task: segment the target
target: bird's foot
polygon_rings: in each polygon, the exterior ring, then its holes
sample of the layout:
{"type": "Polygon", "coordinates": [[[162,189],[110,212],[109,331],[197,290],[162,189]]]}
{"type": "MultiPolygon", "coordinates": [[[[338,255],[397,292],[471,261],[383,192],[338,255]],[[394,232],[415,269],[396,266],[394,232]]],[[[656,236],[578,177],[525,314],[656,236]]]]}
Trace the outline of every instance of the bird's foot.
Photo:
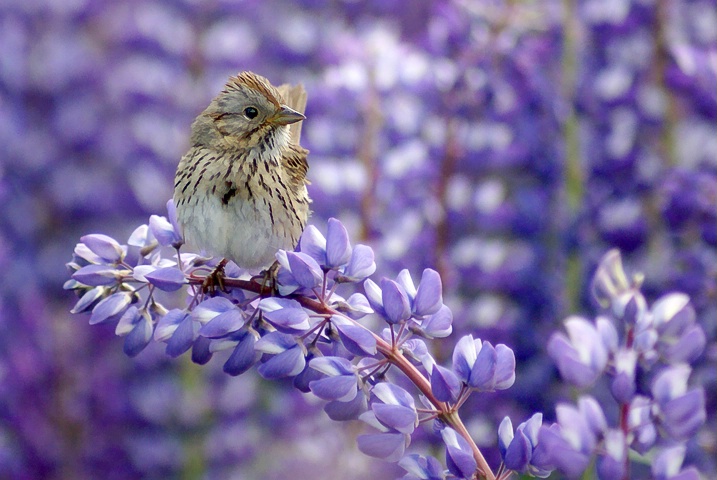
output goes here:
{"type": "Polygon", "coordinates": [[[217,289],[226,293],[227,291],[224,284],[225,274],[225,267],[228,262],[228,259],[222,259],[217,265],[214,270],[205,277],[202,286],[202,293],[207,294],[214,295],[217,289]]]}
{"type": "Polygon", "coordinates": [[[264,270],[258,275],[254,277],[254,280],[261,284],[260,293],[262,296],[267,295],[273,295],[278,292],[277,281],[277,276],[280,265],[277,260],[267,269],[264,270]]]}

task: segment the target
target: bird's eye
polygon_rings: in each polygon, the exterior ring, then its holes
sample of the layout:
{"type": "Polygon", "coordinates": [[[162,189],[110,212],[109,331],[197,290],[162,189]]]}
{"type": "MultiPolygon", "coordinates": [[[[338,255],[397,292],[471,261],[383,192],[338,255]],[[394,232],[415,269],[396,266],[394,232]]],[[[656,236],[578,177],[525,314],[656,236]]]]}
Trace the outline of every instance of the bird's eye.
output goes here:
{"type": "Polygon", "coordinates": [[[244,114],[248,119],[252,119],[258,116],[258,110],[254,107],[248,107],[244,109],[244,114]]]}

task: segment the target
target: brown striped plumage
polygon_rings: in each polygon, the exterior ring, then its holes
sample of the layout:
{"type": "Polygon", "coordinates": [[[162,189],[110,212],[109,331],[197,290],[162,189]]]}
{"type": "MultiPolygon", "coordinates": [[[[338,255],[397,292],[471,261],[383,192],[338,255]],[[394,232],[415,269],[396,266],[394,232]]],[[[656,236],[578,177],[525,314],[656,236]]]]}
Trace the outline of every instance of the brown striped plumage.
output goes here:
{"type": "Polygon", "coordinates": [[[197,118],[192,125],[191,147],[180,161],[175,177],[174,201],[177,207],[177,217],[187,242],[208,253],[235,261],[241,267],[253,269],[270,265],[278,249],[294,249],[309,216],[309,197],[306,189],[307,151],[299,145],[300,125],[306,97],[302,87],[272,86],[265,78],[250,72],[244,72],[229,79],[224,89],[197,118]]]}

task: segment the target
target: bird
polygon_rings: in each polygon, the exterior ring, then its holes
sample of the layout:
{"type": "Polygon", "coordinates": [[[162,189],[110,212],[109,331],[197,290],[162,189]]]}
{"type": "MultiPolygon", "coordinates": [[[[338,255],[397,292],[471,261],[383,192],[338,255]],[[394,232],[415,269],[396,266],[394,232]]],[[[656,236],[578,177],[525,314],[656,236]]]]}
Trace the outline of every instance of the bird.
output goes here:
{"type": "Polygon", "coordinates": [[[307,189],[308,153],[299,143],[307,96],[302,86],[281,85],[275,88],[266,77],[246,71],[230,77],[223,89],[198,116],[191,125],[190,147],[179,163],[175,175],[174,192],[177,220],[186,243],[211,255],[223,258],[222,267],[229,259],[244,269],[254,271],[275,265],[275,254],[279,249],[294,250],[310,214],[310,200],[307,189]]]}

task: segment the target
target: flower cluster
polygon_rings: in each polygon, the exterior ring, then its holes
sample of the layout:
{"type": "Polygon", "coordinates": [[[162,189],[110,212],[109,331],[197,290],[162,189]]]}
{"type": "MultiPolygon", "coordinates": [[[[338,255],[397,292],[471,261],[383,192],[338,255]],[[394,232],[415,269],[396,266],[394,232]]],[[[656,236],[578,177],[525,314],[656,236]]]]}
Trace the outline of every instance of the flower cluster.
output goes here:
{"type": "MultiPolygon", "coordinates": [[[[515,358],[511,348],[465,335],[456,343],[450,368],[439,365],[425,341],[451,335],[453,318],[450,309],[443,302],[441,278],[435,270],[425,269],[417,286],[406,269],[394,279],[383,278],[377,283],[368,277],[377,270],[372,249],[364,245],[351,245],[346,229],[337,219],[329,219],[325,236],[312,225],[305,230],[295,251],[278,251],[276,256],[279,269],[275,279],[253,278],[230,262],[217,263],[195,254],[180,253],[182,242],[174,218],[174,206],[168,202],[169,219],[152,215],[149,224],[138,227],[124,245],[102,234],[85,235],[75,249],[73,261],[68,264],[73,276],[64,287],[81,295],[72,312],[91,312],[90,324],[116,323],[116,334],[125,337],[124,352],[135,357],[152,341],[165,343],[168,356],[176,357],[190,350],[193,362],[205,365],[215,353],[225,350],[224,372],[238,376],[253,367],[266,379],[292,378],[294,386],[327,402],[324,408],[329,417],[338,421],[360,419],[377,431],[358,437],[359,450],[369,455],[405,465],[417,460],[404,454],[419,423],[434,421],[446,445],[449,472],[456,478],[473,478],[477,471],[492,479],[492,472],[456,412],[473,392],[490,392],[509,388],[515,380],[515,358]],[[187,287],[187,304],[182,308],[166,308],[160,295],[179,291],[187,287]],[[338,290],[349,284],[362,285],[365,294],[355,291],[346,298],[338,290]],[[413,394],[404,387],[406,382],[414,385],[413,394]],[[162,254],[167,250],[176,252],[170,259],[162,254]],[[276,282],[275,294],[266,282],[276,282]],[[416,393],[423,407],[416,406],[416,393]],[[379,325],[374,332],[368,325],[379,325]]],[[[420,460],[432,466],[435,459],[420,460]]]]}
{"type": "Polygon", "coordinates": [[[561,403],[556,407],[557,423],[549,427],[542,427],[537,439],[549,452],[548,462],[573,479],[587,470],[595,455],[598,479],[625,478],[630,470],[630,459],[635,455],[653,455],[652,470],[653,478],[676,479],[700,478],[693,466],[681,470],[687,442],[692,440],[706,420],[705,395],[702,387],[689,385],[692,363],[696,361],[705,347],[705,334],[695,319],[695,313],[686,294],[672,293],[662,296],[649,307],[640,290],[642,276],[628,277],[624,271],[619,252],[613,249],[604,256],[594,276],[592,285],[594,296],[607,311],[593,323],[581,317],[570,317],[565,322],[566,335],[560,332],[553,334],[547,347],[565,381],[583,390],[601,380],[605,381],[620,414],[615,425],[610,426],[600,403],[590,395],[580,396],[576,406],[561,403]]]}

